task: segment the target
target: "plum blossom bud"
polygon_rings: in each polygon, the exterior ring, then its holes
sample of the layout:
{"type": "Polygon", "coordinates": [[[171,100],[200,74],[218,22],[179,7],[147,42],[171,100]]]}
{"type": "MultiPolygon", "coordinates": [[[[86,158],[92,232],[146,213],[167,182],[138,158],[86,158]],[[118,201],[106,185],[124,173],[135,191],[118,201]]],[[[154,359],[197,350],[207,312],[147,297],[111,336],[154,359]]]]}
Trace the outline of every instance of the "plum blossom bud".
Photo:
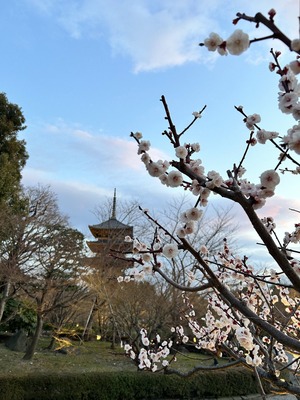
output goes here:
{"type": "Polygon", "coordinates": [[[273,19],[276,14],[276,10],[273,8],[269,10],[268,15],[269,15],[271,20],[273,20],[273,19]]]}
{"type": "Polygon", "coordinates": [[[130,243],[134,240],[129,236],[125,236],[124,241],[130,243]]]}
{"type": "Polygon", "coordinates": [[[227,39],[226,43],[226,47],[229,53],[233,55],[239,55],[249,48],[249,36],[241,30],[239,29],[238,29],[233,32],[233,34],[227,39]]]}
{"type": "Polygon", "coordinates": [[[181,185],[183,181],[183,177],[181,173],[181,172],[174,170],[168,174],[168,183],[170,187],[177,187],[181,185]]]}
{"type": "Polygon", "coordinates": [[[132,136],[137,139],[139,140],[143,137],[141,132],[135,132],[132,136]]]}
{"type": "Polygon", "coordinates": [[[200,248],[200,252],[203,254],[207,255],[208,254],[208,250],[206,246],[205,245],[201,245],[200,248]]]}
{"type": "Polygon", "coordinates": [[[168,258],[172,258],[176,257],[178,253],[178,249],[177,245],[173,244],[165,244],[162,250],[163,255],[168,258]]]}
{"type": "Polygon", "coordinates": [[[201,118],[202,114],[201,116],[201,113],[197,112],[193,112],[192,115],[196,118],[201,118]]]}
{"type": "Polygon", "coordinates": [[[298,52],[300,51],[300,39],[295,39],[291,41],[291,50],[298,52]]]}
{"type": "Polygon", "coordinates": [[[175,153],[177,157],[181,159],[185,159],[187,157],[188,153],[187,148],[184,146],[179,146],[175,148],[175,153]]]}
{"type": "Polygon", "coordinates": [[[204,40],[204,46],[206,46],[209,51],[215,51],[218,47],[218,46],[222,44],[223,40],[219,35],[213,32],[212,32],[207,39],[204,40]]]}
{"type": "Polygon", "coordinates": [[[272,73],[275,69],[276,67],[276,64],[272,62],[270,62],[269,65],[269,69],[272,73]]]}

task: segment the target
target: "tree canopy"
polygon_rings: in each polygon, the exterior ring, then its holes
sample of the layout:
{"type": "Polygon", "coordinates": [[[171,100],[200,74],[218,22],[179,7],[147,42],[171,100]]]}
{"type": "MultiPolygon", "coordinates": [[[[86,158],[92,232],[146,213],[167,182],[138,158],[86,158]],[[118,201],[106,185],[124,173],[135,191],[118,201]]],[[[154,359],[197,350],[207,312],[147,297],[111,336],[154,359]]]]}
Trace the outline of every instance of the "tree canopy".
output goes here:
{"type": "Polygon", "coordinates": [[[25,141],[18,139],[18,133],[26,128],[25,123],[25,119],[21,109],[18,105],[9,102],[5,93],[0,93],[0,204],[6,203],[12,205],[16,202],[20,189],[22,175],[21,172],[25,165],[28,158],[25,141]]]}

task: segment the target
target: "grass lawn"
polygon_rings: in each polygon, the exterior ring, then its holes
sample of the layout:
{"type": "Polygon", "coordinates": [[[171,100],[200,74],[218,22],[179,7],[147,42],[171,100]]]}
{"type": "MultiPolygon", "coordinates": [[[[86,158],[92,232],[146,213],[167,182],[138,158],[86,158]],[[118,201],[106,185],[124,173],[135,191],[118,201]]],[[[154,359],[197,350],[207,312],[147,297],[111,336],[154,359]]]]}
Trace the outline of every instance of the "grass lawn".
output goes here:
{"type": "MultiPolygon", "coordinates": [[[[42,338],[39,343],[36,353],[31,361],[22,361],[23,353],[12,351],[6,347],[3,343],[0,343],[0,378],[11,375],[16,376],[21,376],[33,374],[45,374],[54,373],[63,374],[64,372],[71,373],[103,372],[136,371],[137,368],[129,358],[125,356],[124,351],[119,345],[113,350],[110,343],[99,341],[81,342],[71,342],[72,346],[71,350],[69,354],[64,354],[46,349],[49,344],[49,338],[42,338]]],[[[177,354],[177,362],[172,364],[172,368],[186,371],[198,364],[209,365],[213,365],[213,358],[194,353],[188,353],[186,354],[177,354]]]]}

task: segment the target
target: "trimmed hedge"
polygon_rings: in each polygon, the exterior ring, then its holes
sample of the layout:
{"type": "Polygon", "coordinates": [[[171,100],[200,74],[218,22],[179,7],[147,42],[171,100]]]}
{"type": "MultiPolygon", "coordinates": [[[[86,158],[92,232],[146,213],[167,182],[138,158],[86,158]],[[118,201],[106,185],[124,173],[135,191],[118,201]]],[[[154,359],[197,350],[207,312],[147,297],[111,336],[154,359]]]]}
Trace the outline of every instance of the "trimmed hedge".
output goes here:
{"type": "Polygon", "coordinates": [[[198,373],[188,378],[183,378],[173,375],[166,375],[143,372],[103,373],[70,374],[58,375],[31,375],[19,377],[0,378],[0,400],[150,400],[178,398],[183,399],[238,396],[257,393],[257,385],[253,376],[249,371],[242,369],[237,370],[217,371],[206,373],[198,373]]]}

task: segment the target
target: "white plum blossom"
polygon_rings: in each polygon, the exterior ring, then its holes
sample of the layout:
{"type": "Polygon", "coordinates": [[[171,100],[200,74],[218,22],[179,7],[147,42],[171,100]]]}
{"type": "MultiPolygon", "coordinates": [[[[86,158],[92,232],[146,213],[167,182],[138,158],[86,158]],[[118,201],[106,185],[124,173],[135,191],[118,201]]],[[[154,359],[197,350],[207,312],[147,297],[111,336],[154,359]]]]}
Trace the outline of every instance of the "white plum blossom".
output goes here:
{"type": "Polygon", "coordinates": [[[208,249],[205,245],[201,245],[200,248],[200,252],[203,254],[207,255],[209,253],[208,249]]]}
{"type": "Polygon", "coordinates": [[[239,55],[249,48],[249,36],[241,30],[237,28],[227,40],[226,43],[226,48],[230,54],[235,55],[239,55]]]}
{"type": "Polygon", "coordinates": [[[175,148],[175,153],[177,157],[181,159],[185,159],[187,157],[188,153],[187,148],[184,146],[179,146],[175,148]]]}
{"type": "Polygon", "coordinates": [[[146,152],[144,152],[141,157],[141,160],[146,166],[149,162],[150,164],[151,159],[148,153],[146,152]]]}
{"type": "Polygon", "coordinates": [[[291,41],[291,49],[294,51],[299,52],[300,50],[300,39],[295,39],[291,41]]]}
{"type": "Polygon", "coordinates": [[[224,183],[222,178],[219,173],[213,170],[207,173],[207,177],[210,181],[206,183],[206,187],[210,188],[210,189],[215,187],[219,187],[220,186],[224,183]]]}
{"type": "Polygon", "coordinates": [[[297,60],[295,60],[291,62],[290,61],[289,66],[290,70],[296,75],[300,73],[300,62],[297,60]]]}
{"type": "Polygon", "coordinates": [[[212,32],[207,39],[204,40],[204,44],[207,48],[210,51],[214,51],[223,43],[223,39],[216,33],[212,32]]]}
{"type": "Polygon", "coordinates": [[[199,208],[194,207],[186,211],[186,217],[188,221],[191,220],[195,221],[199,220],[202,216],[203,215],[203,211],[198,209],[199,208]]]}
{"type": "Polygon", "coordinates": [[[300,104],[298,103],[293,107],[292,116],[293,116],[295,120],[299,121],[300,119],[300,104]]]}
{"type": "Polygon", "coordinates": [[[298,100],[298,96],[297,94],[293,92],[288,92],[290,93],[280,93],[279,96],[279,109],[284,113],[288,114],[292,113],[293,109],[293,105],[294,107],[296,105],[298,100]]]}
{"type": "Polygon", "coordinates": [[[261,183],[262,186],[268,189],[273,189],[279,184],[280,180],[279,174],[276,171],[272,170],[268,170],[264,172],[263,172],[260,177],[261,183]]]}
{"type": "Polygon", "coordinates": [[[293,126],[292,128],[288,130],[287,135],[283,137],[283,142],[288,145],[289,149],[293,150],[294,151],[298,154],[300,154],[300,124],[293,126]]]}
{"type": "Polygon", "coordinates": [[[195,230],[195,225],[194,221],[190,221],[186,223],[185,227],[185,231],[186,235],[192,234],[195,230]]]}
{"type": "Polygon", "coordinates": [[[144,346],[149,346],[150,343],[148,338],[146,336],[142,336],[142,338],[141,339],[144,346]]]}
{"type": "Polygon", "coordinates": [[[147,170],[151,177],[159,177],[164,174],[169,167],[169,162],[167,161],[158,160],[157,162],[152,162],[150,161],[149,163],[145,164],[147,170]]]}
{"type": "Polygon", "coordinates": [[[146,253],[142,254],[142,257],[143,261],[148,262],[152,261],[152,255],[149,253],[146,253]]]}
{"type": "Polygon", "coordinates": [[[297,92],[299,88],[297,79],[295,75],[291,69],[287,67],[287,71],[286,74],[282,75],[279,81],[279,83],[278,85],[280,90],[284,92],[286,92],[286,90],[287,88],[290,93],[292,91],[297,93],[297,92]]]}
{"type": "Polygon", "coordinates": [[[181,227],[176,230],[176,235],[180,238],[184,238],[186,235],[186,231],[184,227],[181,227]]]}
{"type": "Polygon", "coordinates": [[[199,152],[200,150],[200,144],[198,143],[193,143],[192,142],[191,147],[194,152],[199,152]]]}
{"type": "Polygon", "coordinates": [[[258,209],[262,208],[266,203],[266,200],[263,198],[257,197],[259,196],[254,196],[255,203],[253,205],[253,209],[257,210],[258,209]]]}
{"type": "Polygon", "coordinates": [[[190,167],[192,171],[193,172],[198,175],[202,177],[204,177],[204,175],[205,169],[203,165],[201,165],[202,161],[199,159],[195,160],[191,160],[190,163],[190,167]]]}
{"type": "Polygon", "coordinates": [[[267,140],[274,139],[279,136],[279,133],[275,132],[267,131],[263,130],[265,129],[261,129],[257,132],[256,136],[257,142],[261,144],[265,144],[267,140]]]}
{"type": "Polygon", "coordinates": [[[147,171],[148,171],[150,176],[157,177],[158,177],[163,174],[163,171],[161,167],[158,163],[154,162],[150,162],[150,163],[146,165],[147,171]]]}
{"type": "Polygon", "coordinates": [[[147,264],[143,266],[143,270],[144,274],[149,275],[153,272],[153,270],[152,265],[148,264],[147,264]]]}
{"type": "Polygon", "coordinates": [[[258,354],[259,350],[259,346],[257,345],[255,345],[252,350],[251,353],[251,355],[248,353],[246,357],[246,363],[252,366],[256,367],[260,365],[261,365],[262,361],[262,356],[261,358],[258,354]]]}
{"type": "Polygon", "coordinates": [[[254,115],[249,115],[246,119],[246,125],[248,129],[252,130],[254,125],[259,123],[261,120],[261,118],[259,114],[252,114],[254,115]]]}
{"type": "Polygon", "coordinates": [[[142,140],[141,140],[138,146],[138,154],[141,154],[145,152],[149,151],[151,145],[150,141],[142,140]]]}
{"type": "Polygon", "coordinates": [[[240,166],[237,173],[237,176],[240,178],[245,174],[246,170],[243,166],[240,166]]]}
{"type": "Polygon", "coordinates": [[[171,187],[177,187],[181,185],[183,181],[183,178],[182,173],[176,170],[172,170],[168,175],[168,185],[171,187]]]}
{"type": "Polygon", "coordinates": [[[169,258],[173,258],[177,256],[178,252],[178,246],[174,244],[167,244],[163,246],[162,252],[165,257],[169,258]]]}
{"type": "Polygon", "coordinates": [[[146,165],[146,167],[148,172],[150,176],[154,177],[158,177],[162,175],[164,172],[160,164],[156,162],[151,162],[146,165]]]}
{"type": "Polygon", "coordinates": [[[236,330],[235,334],[237,339],[242,347],[243,347],[247,350],[252,350],[254,346],[253,342],[253,338],[251,333],[249,329],[245,327],[238,327],[236,330]]]}
{"type": "Polygon", "coordinates": [[[159,178],[160,180],[163,185],[169,186],[168,179],[168,175],[165,173],[159,176],[159,178]]]}

